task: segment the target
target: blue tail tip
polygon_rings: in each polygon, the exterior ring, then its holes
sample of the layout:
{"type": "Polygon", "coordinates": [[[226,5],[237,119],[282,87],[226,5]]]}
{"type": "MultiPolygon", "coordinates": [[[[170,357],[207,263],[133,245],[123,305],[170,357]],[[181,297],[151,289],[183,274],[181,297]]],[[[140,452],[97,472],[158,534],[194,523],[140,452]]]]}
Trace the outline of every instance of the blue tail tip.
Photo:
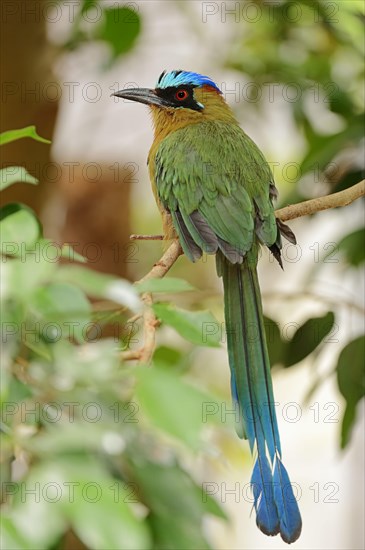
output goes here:
{"type": "Polygon", "coordinates": [[[291,544],[297,541],[301,534],[302,528],[302,524],[301,517],[297,522],[296,526],[289,531],[286,526],[284,528],[282,523],[278,518],[277,523],[275,520],[270,522],[263,521],[256,515],[256,524],[260,531],[267,536],[275,536],[279,534],[284,542],[288,544],[291,544]]]}
{"type": "Polygon", "coordinates": [[[280,531],[279,523],[273,527],[274,528],[269,529],[256,518],[256,524],[262,533],[268,536],[276,536],[280,531]]]}
{"type": "Polygon", "coordinates": [[[302,529],[302,522],[301,519],[296,528],[296,529],[289,534],[288,533],[283,531],[284,530],[280,530],[280,534],[283,541],[288,544],[294,543],[300,537],[302,529]]]}
{"type": "Polygon", "coordinates": [[[260,531],[267,536],[275,536],[279,534],[284,542],[288,544],[291,544],[297,541],[301,534],[302,528],[302,521],[297,525],[296,529],[289,534],[286,530],[282,530],[279,523],[269,530],[266,525],[262,524],[256,517],[256,524],[260,531]]]}

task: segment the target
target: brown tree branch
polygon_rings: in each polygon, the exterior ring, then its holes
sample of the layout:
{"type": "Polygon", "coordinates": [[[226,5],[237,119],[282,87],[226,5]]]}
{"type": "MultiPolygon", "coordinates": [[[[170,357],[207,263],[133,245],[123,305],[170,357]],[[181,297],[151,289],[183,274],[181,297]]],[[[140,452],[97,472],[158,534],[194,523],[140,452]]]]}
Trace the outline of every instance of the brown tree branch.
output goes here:
{"type": "MultiPolygon", "coordinates": [[[[287,221],[315,213],[323,210],[345,206],[353,202],[365,194],[365,179],[344,191],[313,199],[279,209],[275,213],[277,218],[283,221],[287,221]]],[[[148,364],[152,358],[155,346],[155,332],[158,322],[152,309],[152,294],[146,293],[141,297],[147,306],[143,315],[143,324],[144,344],[140,349],[121,352],[120,356],[124,360],[139,360],[141,363],[148,364]]],[[[153,267],[139,282],[141,282],[151,279],[164,277],[183,252],[178,240],[176,239],[171,244],[161,258],[153,267]]],[[[161,240],[164,236],[156,235],[149,236],[143,235],[133,235],[133,239],[157,240],[161,240]]]]}
{"type": "Polygon", "coordinates": [[[282,208],[275,212],[277,218],[278,218],[282,221],[287,221],[328,209],[346,206],[361,197],[365,195],[365,180],[362,181],[351,187],[340,192],[325,196],[320,197],[282,208]]]}
{"type": "Polygon", "coordinates": [[[143,278],[138,281],[140,283],[150,279],[157,278],[163,278],[177,260],[179,256],[183,254],[182,249],[178,240],[176,238],[172,243],[166,251],[161,258],[153,267],[143,278]]]}
{"type": "MultiPolygon", "coordinates": [[[[143,346],[137,350],[129,350],[121,352],[120,357],[124,360],[137,360],[141,363],[148,364],[152,357],[155,347],[155,331],[159,323],[151,307],[153,302],[151,293],[143,293],[142,298],[146,306],[143,316],[143,346]]],[[[178,240],[176,238],[172,243],[162,257],[153,267],[148,274],[138,281],[140,283],[149,279],[158,278],[163,278],[178,258],[183,252],[178,240]]]]}
{"type": "Polygon", "coordinates": [[[155,339],[156,327],[160,324],[156,317],[153,311],[152,306],[153,302],[151,293],[145,293],[142,298],[144,302],[146,307],[143,316],[143,340],[144,344],[140,351],[139,363],[144,364],[149,364],[152,358],[154,352],[155,346],[155,339]]]}

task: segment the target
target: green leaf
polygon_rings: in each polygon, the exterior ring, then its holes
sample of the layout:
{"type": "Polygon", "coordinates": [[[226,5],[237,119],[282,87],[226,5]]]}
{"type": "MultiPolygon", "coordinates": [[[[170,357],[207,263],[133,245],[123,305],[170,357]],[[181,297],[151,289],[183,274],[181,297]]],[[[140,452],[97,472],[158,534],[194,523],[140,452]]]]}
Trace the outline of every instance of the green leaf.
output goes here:
{"type": "Polygon", "coordinates": [[[29,300],[29,295],[33,293],[34,289],[50,280],[55,273],[56,264],[47,260],[42,254],[37,240],[34,246],[35,253],[29,252],[29,256],[20,253],[18,258],[13,258],[0,264],[2,283],[2,292],[3,298],[15,299],[17,303],[29,300]]]}
{"type": "Polygon", "coordinates": [[[48,239],[42,238],[38,238],[36,245],[39,250],[39,255],[51,263],[57,263],[60,258],[65,258],[71,262],[76,261],[83,263],[87,263],[87,258],[78,253],[67,243],[63,244],[61,248],[57,243],[56,243],[48,239]]]}
{"type": "Polygon", "coordinates": [[[194,481],[186,471],[181,468],[179,464],[160,464],[146,460],[141,460],[137,459],[132,465],[133,469],[133,476],[141,487],[145,502],[151,510],[152,510],[158,515],[170,517],[172,515],[178,518],[182,516],[191,521],[197,520],[200,521],[206,513],[213,513],[219,517],[226,518],[224,513],[216,502],[211,506],[211,499],[206,498],[202,498],[203,494],[202,488],[197,486],[194,481]],[[179,498],[175,497],[179,494],[179,498]]]}
{"type": "Polygon", "coordinates": [[[61,249],[61,256],[71,261],[77,261],[81,263],[86,263],[88,259],[77,252],[67,243],[64,243],[61,249]]]}
{"type": "Polygon", "coordinates": [[[145,292],[164,292],[171,293],[189,291],[195,290],[195,288],[189,283],[183,279],[176,278],[170,277],[166,277],[161,279],[149,279],[135,285],[138,292],[142,293],[145,292]]]}
{"type": "Polygon", "coordinates": [[[17,531],[32,543],[32,548],[48,548],[66,529],[69,524],[80,539],[90,549],[130,550],[132,548],[136,550],[150,548],[148,532],[144,522],[135,518],[127,503],[130,489],[118,484],[108,473],[106,469],[91,456],[81,455],[64,455],[60,457],[53,457],[51,461],[43,461],[32,468],[31,473],[25,481],[25,487],[35,489],[35,495],[29,494],[25,500],[19,496],[10,516],[17,531]]]}
{"type": "Polygon", "coordinates": [[[207,542],[203,534],[201,525],[196,522],[187,522],[184,517],[180,519],[174,516],[158,516],[153,514],[149,517],[149,521],[156,540],[156,544],[155,548],[159,550],[197,550],[209,550],[211,547],[207,542]]]}
{"type": "Polygon", "coordinates": [[[164,368],[175,368],[180,365],[183,358],[182,352],[176,349],[170,347],[164,346],[159,346],[155,351],[153,357],[153,362],[164,368]]]}
{"type": "MultiPolygon", "coordinates": [[[[33,541],[28,537],[28,533],[24,533],[22,529],[19,529],[19,526],[14,524],[13,520],[3,514],[1,522],[1,538],[0,547],[7,550],[34,550],[35,546],[33,541]]],[[[38,545],[38,538],[36,542],[38,545]]],[[[10,485],[8,485],[8,486],[10,490],[10,485]]],[[[16,484],[11,484],[14,486],[16,484]]]]}
{"type": "Polygon", "coordinates": [[[197,491],[199,492],[199,496],[203,501],[205,505],[205,509],[207,513],[208,513],[224,520],[228,520],[228,517],[223,508],[218,504],[217,500],[207,493],[207,488],[204,484],[200,487],[196,487],[197,491]]]}
{"type": "Polygon", "coordinates": [[[289,367],[298,363],[312,353],[330,332],[334,325],[334,313],[330,311],[322,317],[312,318],[308,319],[295,333],[292,339],[286,344],[285,349],[284,366],[289,367]]]}
{"type": "Polygon", "coordinates": [[[94,0],[82,0],[82,4],[81,13],[84,14],[91,8],[89,7],[95,6],[96,1],[94,0]]]}
{"type": "MultiPolygon", "coordinates": [[[[73,507],[71,518],[73,529],[80,539],[89,549],[96,550],[104,549],[113,550],[126,550],[135,549],[146,550],[150,542],[147,529],[142,521],[138,521],[134,518],[125,501],[129,498],[129,493],[119,484],[119,494],[117,500],[113,492],[118,490],[117,483],[111,480],[105,483],[97,482],[100,492],[100,498],[97,503],[93,502],[88,502],[84,499],[80,499],[77,506],[73,507]]],[[[89,483],[95,483],[93,478],[89,477],[89,483]]]]}
{"type": "Polygon", "coordinates": [[[19,255],[27,251],[27,247],[31,247],[41,234],[41,227],[33,211],[24,205],[16,203],[11,203],[0,209],[0,226],[1,248],[1,252],[6,255],[19,255]]]}
{"type": "Polygon", "coordinates": [[[141,24],[140,19],[136,11],[128,7],[116,7],[114,8],[106,8],[104,11],[104,21],[98,33],[98,38],[107,42],[111,47],[114,58],[129,51],[132,48],[137,37],[140,32],[141,24]]]}
{"type": "Polygon", "coordinates": [[[340,252],[344,253],[347,262],[351,265],[356,267],[360,265],[365,259],[365,228],[361,228],[347,235],[341,240],[339,244],[339,248],[340,252]]]}
{"type": "Polygon", "coordinates": [[[96,297],[105,297],[106,290],[110,284],[117,280],[115,276],[100,273],[83,266],[75,265],[61,265],[57,271],[55,276],[57,281],[62,282],[66,282],[77,285],[87,294],[96,297]]]}
{"type": "MultiPolygon", "coordinates": [[[[156,548],[163,549],[203,549],[209,547],[202,533],[202,526],[204,515],[211,512],[212,499],[205,499],[202,488],[197,486],[192,479],[178,464],[168,465],[163,465],[143,460],[138,460],[132,465],[133,471],[133,477],[137,482],[143,497],[143,502],[147,505],[151,512],[149,517],[156,540],[156,548]]],[[[225,517],[218,504],[214,502],[214,512],[218,512],[219,517],[225,517]]]]}
{"type": "Polygon", "coordinates": [[[354,141],[356,142],[363,134],[363,119],[362,115],[351,116],[346,127],[343,131],[336,134],[328,136],[319,136],[317,135],[310,140],[310,148],[302,162],[299,171],[302,175],[308,171],[317,168],[322,171],[332,160],[349,142],[354,141]]]}
{"type": "Polygon", "coordinates": [[[67,487],[61,485],[55,468],[52,475],[41,465],[32,469],[30,475],[18,486],[19,490],[15,494],[14,501],[9,515],[16,531],[20,535],[20,539],[24,537],[33,549],[46,549],[56,542],[59,537],[66,529],[66,522],[61,512],[61,500],[51,501],[58,493],[67,487]],[[24,493],[28,488],[32,488],[34,492],[24,493]]]}
{"type": "Polygon", "coordinates": [[[8,167],[0,170],[0,191],[1,191],[12,185],[16,183],[21,182],[37,185],[40,182],[34,177],[23,167],[8,167]]]}
{"type": "Polygon", "coordinates": [[[71,335],[81,342],[86,338],[85,329],[91,318],[91,306],[84,294],[79,288],[68,284],[57,283],[53,283],[41,288],[37,289],[31,300],[30,307],[35,313],[38,319],[42,319],[43,323],[41,330],[42,337],[51,342],[59,340],[61,335],[66,338],[71,335]],[[72,334],[70,330],[70,322],[72,322],[72,334]]]}
{"type": "MultiPolygon", "coordinates": [[[[207,403],[218,404],[213,397],[200,391],[184,382],[176,373],[156,367],[152,369],[140,369],[136,371],[138,382],[136,388],[136,395],[142,411],[150,420],[154,426],[183,441],[191,448],[196,449],[199,443],[199,435],[204,425],[204,408],[207,403]]],[[[215,420],[213,416],[209,419],[215,420]]]]}
{"type": "MultiPolygon", "coordinates": [[[[75,532],[80,539],[89,549],[96,550],[104,549],[117,550],[145,550],[151,547],[151,542],[149,538],[149,534],[143,521],[137,519],[129,508],[128,501],[130,497],[130,487],[121,484],[111,477],[103,466],[89,456],[78,456],[59,463],[59,471],[65,481],[76,483],[74,501],[64,500],[64,509],[75,532]]],[[[57,468],[57,461],[53,471],[57,468]]]]}
{"type": "Polygon", "coordinates": [[[42,137],[37,134],[36,127],[32,125],[32,126],[25,127],[21,129],[7,131],[0,134],[0,146],[14,141],[19,139],[26,138],[31,138],[42,143],[50,144],[51,141],[42,137]]]}
{"type": "Polygon", "coordinates": [[[329,99],[329,104],[331,111],[342,115],[348,117],[351,112],[352,114],[355,110],[355,106],[350,94],[346,91],[337,86],[334,90],[329,99]]]}
{"type": "Polygon", "coordinates": [[[342,422],[341,433],[341,448],[345,448],[350,439],[352,429],[355,421],[357,404],[365,394],[365,376],[364,372],[365,336],[360,336],[346,345],[340,354],[337,366],[337,380],[339,389],[341,393],[346,400],[346,408],[342,422]]]}
{"type": "Polygon", "coordinates": [[[164,323],[172,327],[182,336],[189,341],[197,345],[215,347],[220,347],[221,332],[221,328],[220,324],[209,311],[205,311],[193,312],[173,307],[166,304],[159,303],[153,306],[156,316],[164,323]]]}
{"type": "Polygon", "coordinates": [[[127,281],[116,277],[91,270],[83,266],[71,265],[61,266],[57,269],[56,279],[60,282],[68,282],[76,285],[80,288],[87,294],[91,296],[106,298],[136,311],[141,311],[142,304],[133,285],[127,281]]]}
{"type": "Polygon", "coordinates": [[[31,397],[32,393],[30,387],[19,380],[16,377],[11,378],[8,390],[9,392],[7,398],[7,402],[12,403],[16,403],[27,399],[31,397]]]}

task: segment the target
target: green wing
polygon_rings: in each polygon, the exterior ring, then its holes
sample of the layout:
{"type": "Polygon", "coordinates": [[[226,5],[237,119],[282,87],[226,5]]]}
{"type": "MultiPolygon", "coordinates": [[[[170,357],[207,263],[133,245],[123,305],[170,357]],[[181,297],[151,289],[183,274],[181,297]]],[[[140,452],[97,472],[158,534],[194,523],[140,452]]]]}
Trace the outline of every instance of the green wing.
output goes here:
{"type": "Polygon", "coordinates": [[[273,179],[270,169],[261,152],[251,139],[236,125],[219,122],[204,122],[177,130],[162,141],[155,158],[156,168],[156,186],[159,197],[164,207],[171,213],[173,222],[185,253],[193,261],[200,257],[202,252],[215,253],[220,249],[232,263],[241,263],[243,258],[253,245],[256,235],[260,241],[270,247],[277,241],[278,232],[271,198],[273,194],[273,179]]]}

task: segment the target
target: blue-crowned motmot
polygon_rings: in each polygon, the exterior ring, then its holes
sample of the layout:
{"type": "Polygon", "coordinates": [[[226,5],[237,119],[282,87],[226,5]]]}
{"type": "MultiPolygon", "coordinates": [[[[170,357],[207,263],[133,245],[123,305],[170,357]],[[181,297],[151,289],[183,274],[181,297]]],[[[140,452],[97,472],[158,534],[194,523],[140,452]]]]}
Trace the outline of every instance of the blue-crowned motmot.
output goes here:
{"type": "Polygon", "coordinates": [[[225,101],[217,85],[209,78],[193,72],[177,70],[162,73],[154,89],[128,89],[117,92],[113,95],[149,105],[152,114],[154,129],[154,139],[148,159],[150,177],[157,202],[162,214],[166,239],[178,236],[185,255],[194,262],[204,253],[215,254],[218,275],[223,278],[225,316],[233,402],[239,411],[238,435],[248,439],[252,452],[257,451],[251,482],[253,489],[257,526],[267,535],[279,534],[286,543],[293,543],[301,533],[301,517],[288,475],[283,463],[274,400],[258,279],[256,270],[259,245],[267,245],[281,266],[281,234],[295,244],[295,237],[288,227],[275,218],[273,200],[277,194],[272,173],[261,151],[240,127],[232,111],[225,101]]]}

